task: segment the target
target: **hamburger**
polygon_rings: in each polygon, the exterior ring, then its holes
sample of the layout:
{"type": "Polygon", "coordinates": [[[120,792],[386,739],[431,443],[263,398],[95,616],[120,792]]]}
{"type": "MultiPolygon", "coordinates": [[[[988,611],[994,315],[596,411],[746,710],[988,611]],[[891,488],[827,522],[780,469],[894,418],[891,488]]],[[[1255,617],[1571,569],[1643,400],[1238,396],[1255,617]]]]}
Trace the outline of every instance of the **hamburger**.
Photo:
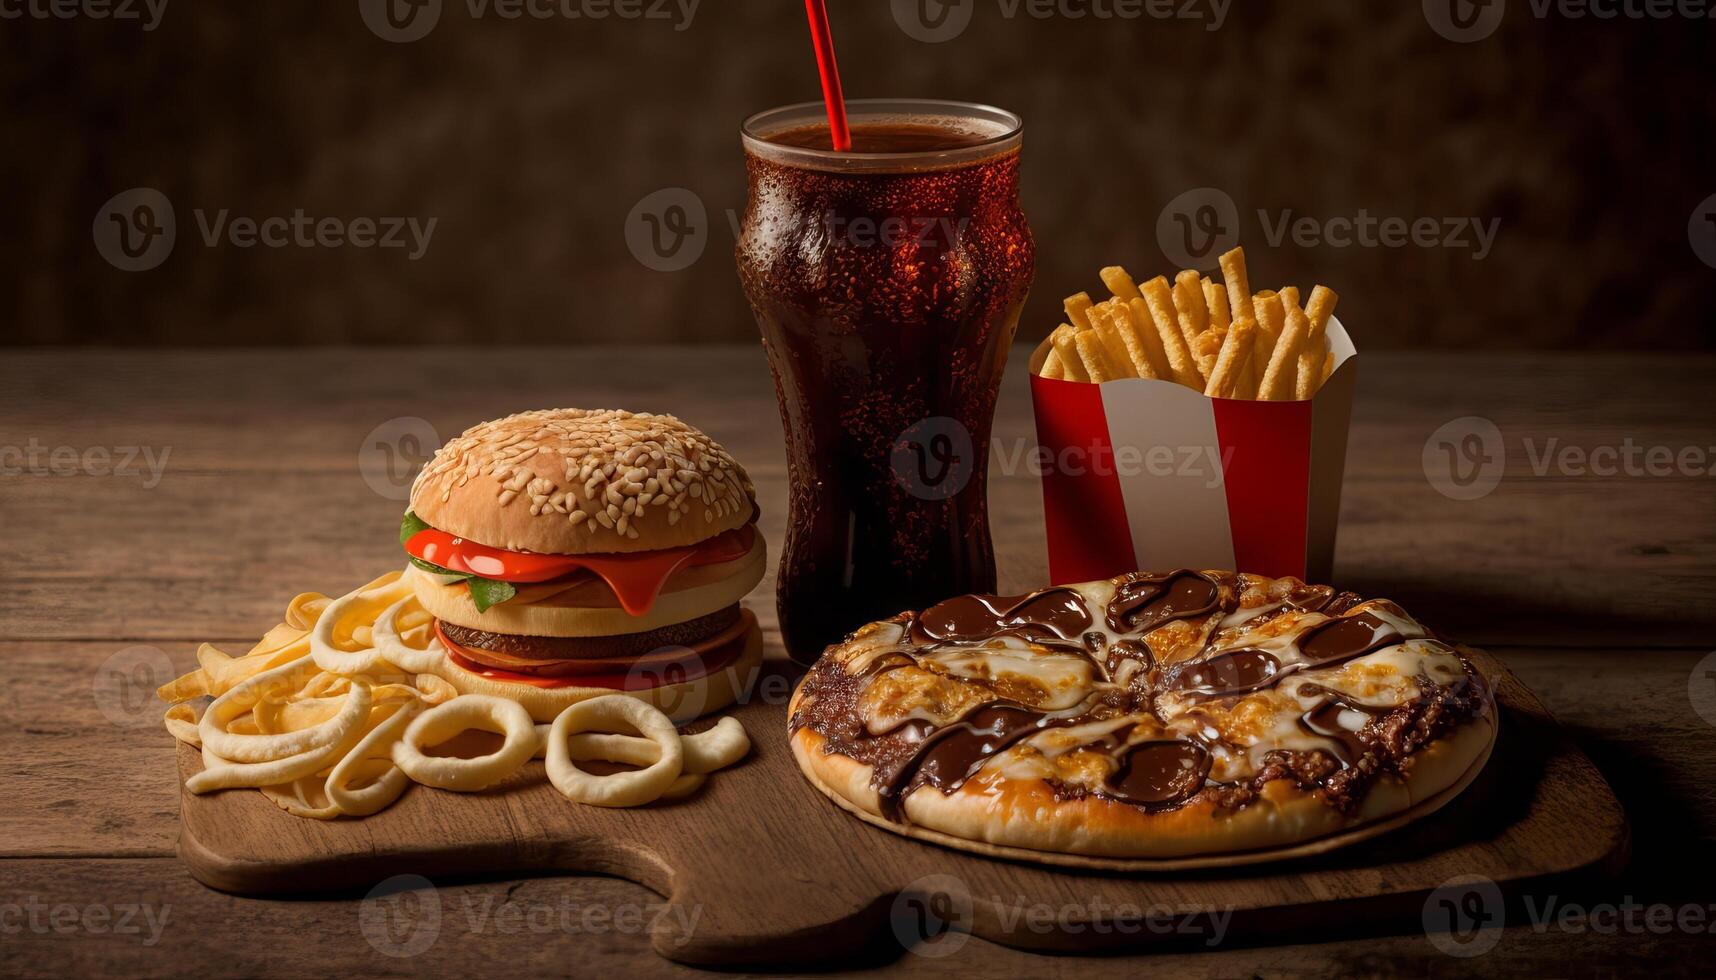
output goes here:
{"type": "Polygon", "coordinates": [[[755,488],[742,467],[710,437],[670,415],[562,409],[523,413],[474,426],[439,449],[415,479],[399,536],[411,563],[406,575],[421,605],[436,619],[435,632],[446,653],[435,671],[461,693],[498,695],[522,703],[538,722],[550,722],[567,704],[623,690],[682,720],[725,707],[739,697],[761,664],[762,642],[755,617],[739,603],[765,573],[766,544],[756,529],[755,488]]]}

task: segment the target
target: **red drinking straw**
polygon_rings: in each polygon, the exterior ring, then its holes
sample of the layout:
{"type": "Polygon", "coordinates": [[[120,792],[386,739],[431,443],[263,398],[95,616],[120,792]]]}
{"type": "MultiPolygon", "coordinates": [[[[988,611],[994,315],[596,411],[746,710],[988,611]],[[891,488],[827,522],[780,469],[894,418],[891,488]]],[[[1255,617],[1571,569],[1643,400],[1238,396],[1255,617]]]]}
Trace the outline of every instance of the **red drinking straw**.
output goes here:
{"type": "Polygon", "coordinates": [[[830,126],[832,147],[836,151],[850,151],[851,143],[845,105],[836,59],[835,51],[824,0],[806,0],[806,9],[830,126]]]}

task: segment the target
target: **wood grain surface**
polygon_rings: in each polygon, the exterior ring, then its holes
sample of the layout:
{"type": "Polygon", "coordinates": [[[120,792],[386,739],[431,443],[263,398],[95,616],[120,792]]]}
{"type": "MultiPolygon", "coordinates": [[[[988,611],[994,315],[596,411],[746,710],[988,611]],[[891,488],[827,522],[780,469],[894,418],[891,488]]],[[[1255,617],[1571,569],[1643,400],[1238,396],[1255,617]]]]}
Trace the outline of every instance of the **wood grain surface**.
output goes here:
{"type": "MultiPolygon", "coordinates": [[[[540,764],[533,764],[484,793],[455,795],[413,787],[395,806],[365,820],[318,823],[292,818],[252,791],[182,796],[179,853],[195,878],[222,890],[265,896],[348,890],[357,894],[465,875],[598,871],[637,881],[664,897],[669,905],[649,930],[656,951],[674,960],[720,966],[834,962],[889,939],[930,940],[957,921],[965,932],[1011,946],[1067,952],[1185,944],[1189,934],[1143,928],[1145,912],[1222,931],[1224,941],[1257,941],[1337,916],[1354,923],[1418,922],[1429,895],[1455,875],[1482,875],[1515,895],[1587,872],[1613,873],[1624,856],[1628,833],[1621,808],[1595,769],[1518,680],[1485,655],[1474,653],[1474,664],[1495,682],[1502,723],[1497,753],[1472,786],[1433,817],[1326,855],[1253,866],[1108,874],[1004,861],[941,849],[855,820],[802,778],[787,743],[783,675],[770,671],[747,704],[733,711],[753,738],[753,754],[684,801],[630,811],[571,806],[548,785],[540,764]]],[[[199,752],[181,746],[178,769],[185,779],[202,769],[199,752]]],[[[435,889],[421,886],[406,902],[438,901],[435,889]]]]}
{"type": "MultiPolygon", "coordinates": [[[[679,412],[726,442],[759,480],[766,535],[780,539],[785,464],[760,351],[659,351],[106,353],[10,352],[0,364],[0,447],[148,447],[168,456],[158,484],[134,474],[0,472],[0,660],[11,668],[0,692],[0,876],[1,974],[127,974],[472,976],[502,967],[523,974],[684,975],[652,952],[648,931],[617,919],[540,932],[482,910],[649,908],[657,894],[616,878],[555,876],[508,882],[437,881],[445,914],[432,954],[395,960],[364,937],[360,903],[345,895],[276,902],[234,898],[197,885],[174,856],[179,810],[173,747],[142,691],[192,664],[195,642],[245,647],[304,589],[339,591],[396,562],[397,501],[374,492],[358,472],[366,434],[398,417],[421,416],[443,437],[482,417],[549,404],[612,404],[679,412]],[[131,905],[169,914],[159,939],[102,925],[99,915],[50,922],[53,910],[120,910],[131,905]]],[[[1145,971],[1208,976],[1371,974],[1687,975],[1711,938],[1701,931],[1577,931],[1528,918],[1543,902],[1709,904],[1716,896],[1701,868],[1716,860],[1716,731],[1687,696],[1716,618],[1716,504],[1709,477],[1535,475],[1526,444],[1700,446],[1711,441],[1713,357],[1522,355],[1370,355],[1360,384],[1335,573],[1342,585],[1393,596],[1433,625],[1490,649],[1533,689],[1615,788],[1634,827],[1633,859],[1619,883],[1558,886],[1508,910],[1500,943],[1475,961],[1447,958],[1414,927],[1389,933],[1336,921],[1259,946],[1237,942],[1136,958],[1046,959],[973,938],[952,958],[905,955],[884,944],[844,962],[853,969],[1048,976],[1145,971]],[[1441,496],[1424,477],[1423,443],[1443,423],[1468,414],[1492,419],[1507,438],[1507,475],[1489,497],[1464,503],[1441,496]]],[[[1028,472],[1003,473],[998,459],[991,493],[1004,586],[1040,584],[1044,573],[1037,485],[1028,472]]],[[[1023,378],[1010,374],[996,425],[1002,444],[1031,435],[1023,378]]],[[[751,603],[773,630],[767,599],[751,603]]]]}

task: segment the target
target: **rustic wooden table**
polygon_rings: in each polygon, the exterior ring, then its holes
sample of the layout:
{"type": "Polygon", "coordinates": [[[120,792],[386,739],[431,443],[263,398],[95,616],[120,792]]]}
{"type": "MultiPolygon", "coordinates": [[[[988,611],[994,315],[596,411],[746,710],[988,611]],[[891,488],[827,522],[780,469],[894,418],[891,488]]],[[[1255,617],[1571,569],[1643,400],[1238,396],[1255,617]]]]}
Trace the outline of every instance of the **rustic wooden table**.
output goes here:
{"type": "MultiPolygon", "coordinates": [[[[659,899],[633,883],[598,876],[442,884],[442,927],[432,955],[395,960],[366,939],[361,904],[350,896],[277,902],[227,897],[193,882],[174,858],[178,802],[173,747],[147,694],[172,671],[190,668],[198,641],[243,649],[302,590],[338,593],[399,562],[395,532],[407,468],[435,438],[512,410],[553,405],[617,406],[679,413],[716,436],[749,466],[763,501],[763,531],[778,542],[785,516],[785,467],[771,390],[758,349],[681,349],[158,353],[10,351],[0,361],[0,661],[6,668],[0,736],[0,973],[11,975],[174,974],[275,975],[692,974],[654,955],[640,925],[659,899]],[[548,936],[534,912],[556,917],[548,936]]],[[[1557,713],[1619,792],[1634,827],[1633,859],[1622,877],[1511,907],[1499,943],[1479,958],[1449,958],[1418,930],[1373,937],[1332,930],[1286,946],[1195,949],[1144,958],[1086,960],[1035,956],[974,939],[948,960],[882,950],[854,970],[920,969],[1007,977],[1145,971],[1208,976],[1503,973],[1575,976],[1691,973],[1710,957],[1716,825],[1716,684],[1711,682],[1716,573],[1716,356],[1368,355],[1361,374],[1336,568],[1340,584],[1393,597],[1443,631],[1496,652],[1557,713]],[[1474,500],[1423,461],[1426,442],[1444,424],[1471,415],[1497,426],[1507,458],[1499,486],[1474,500]]],[[[1020,353],[1001,396],[992,497],[1003,588],[1026,588],[1046,579],[1036,479],[1015,464],[1032,433],[1020,353]]],[[[774,635],[769,582],[752,603],[774,635]]]]}

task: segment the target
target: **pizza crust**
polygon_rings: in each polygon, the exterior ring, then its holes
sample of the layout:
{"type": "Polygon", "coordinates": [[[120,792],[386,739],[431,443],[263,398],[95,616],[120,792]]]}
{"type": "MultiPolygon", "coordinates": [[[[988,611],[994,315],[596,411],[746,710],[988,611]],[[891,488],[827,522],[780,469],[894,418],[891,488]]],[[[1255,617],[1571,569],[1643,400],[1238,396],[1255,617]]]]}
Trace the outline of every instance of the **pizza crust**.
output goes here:
{"type": "Polygon", "coordinates": [[[1457,797],[1481,773],[1494,747],[1496,728],[1488,727],[1489,741],[1469,769],[1448,787],[1387,818],[1295,844],[1250,851],[1174,857],[1105,856],[1056,852],[1002,845],[968,839],[923,826],[893,822],[854,802],[852,796],[861,797],[867,789],[873,801],[875,792],[868,789],[868,768],[845,759],[860,782],[847,788],[854,796],[838,791],[818,777],[819,769],[809,761],[815,754],[799,742],[796,733],[790,741],[796,758],[808,781],[832,801],[866,823],[906,837],[984,856],[1082,869],[1134,872],[1162,872],[1231,867],[1308,857],[1332,851],[1386,834],[1430,815],[1457,797]]]}

